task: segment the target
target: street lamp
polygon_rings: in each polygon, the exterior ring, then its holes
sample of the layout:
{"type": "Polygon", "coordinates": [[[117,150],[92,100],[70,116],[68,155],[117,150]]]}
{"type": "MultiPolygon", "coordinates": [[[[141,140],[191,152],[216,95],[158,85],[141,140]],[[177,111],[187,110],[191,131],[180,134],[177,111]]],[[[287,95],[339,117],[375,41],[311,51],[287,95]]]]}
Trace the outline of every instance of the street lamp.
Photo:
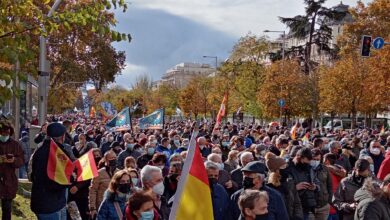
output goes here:
{"type": "Polygon", "coordinates": [[[215,67],[217,71],[218,65],[218,57],[216,56],[203,56],[203,58],[211,58],[215,59],[215,67]]]}
{"type": "Polygon", "coordinates": [[[283,33],[282,37],[283,41],[282,50],[282,58],[284,61],[285,55],[285,42],[286,38],[285,35],[285,31],[278,31],[264,30],[265,33],[283,33]]]}
{"type": "MultiPolygon", "coordinates": [[[[38,107],[39,121],[39,125],[42,125],[45,121],[47,110],[47,102],[48,90],[50,75],[50,65],[47,59],[47,55],[46,40],[45,38],[42,34],[39,38],[40,45],[39,49],[40,49],[39,59],[38,82],[38,107]]],[[[62,0],[56,0],[55,2],[49,11],[47,16],[48,18],[52,16],[54,12],[59,6],[62,0]]]]}

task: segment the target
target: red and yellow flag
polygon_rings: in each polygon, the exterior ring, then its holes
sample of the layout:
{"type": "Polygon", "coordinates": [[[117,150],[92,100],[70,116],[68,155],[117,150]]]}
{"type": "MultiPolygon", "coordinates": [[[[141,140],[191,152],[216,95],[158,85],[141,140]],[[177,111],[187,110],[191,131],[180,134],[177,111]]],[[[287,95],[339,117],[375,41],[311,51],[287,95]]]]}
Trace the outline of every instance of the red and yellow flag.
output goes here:
{"type": "Polygon", "coordinates": [[[214,127],[214,130],[220,126],[222,122],[222,117],[225,116],[225,107],[227,100],[228,96],[226,92],[225,94],[221,104],[220,109],[217,116],[216,121],[216,123],[214,127]]]}
{"type": "Polygon", "coordinates": [[[307,132],[302,139],[303,144],[307,144],[309,141],[310,136],[309,132],[307,132]]]}
{"type": "Polygon", "coordinates": [[[179,183],[173,204],[169,219],[172,220],[177,219],[206,220],[213,220],[213,209],[211,195],[211,191],[209,186],[208,177],[200,152],[198,145],[196,142],[196,137],[199,131],[194,131],[190,142],[190,146],[179,183]]]}
{"type": "Polygon", "coordinates": [[[294,125],[291,130],[291,132],[290,130],[292,140],[296,140],[297,134],[297,127],[294,125]]]}
{"type": "Polygon", "coordinates": [[[72,162],[69,158],[56,143],[52,140],[51,139],[50,145],[48,162],[47,167],[47,174],[50,179],[62,185],[68,185],[71,183],[70,180],[72,173],[74,169],[74,166],[72,162]]]}
{"type": "Polygon", "coordinates": [[[380,134],[384,134],[385,132],[385,128],[383,124],[380,131],[380,134]]]}
{"type": "Polygon", "coordinates": [[[95,118],[96,114],[96,111],[93,105],[90,110],[90,116],[89,114],[90,118],[95,118]]]}
{"type": "Polygon", "coordinates": [[[90,150],[90,151],[82,156],[77,160],[74,163],[76,169],[77,167],[77,181],[83,181],[91,179],[97,176],[98,176],[98,171],[95,162],[93,154],[93,150],[90,150]]]}

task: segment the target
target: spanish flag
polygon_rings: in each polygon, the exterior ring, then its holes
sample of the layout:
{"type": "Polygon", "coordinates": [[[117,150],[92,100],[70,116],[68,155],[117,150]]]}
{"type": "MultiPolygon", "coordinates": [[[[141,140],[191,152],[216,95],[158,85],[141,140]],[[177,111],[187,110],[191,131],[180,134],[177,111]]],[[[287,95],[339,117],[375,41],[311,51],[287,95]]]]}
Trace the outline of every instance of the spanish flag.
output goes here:
{"type": "Polygon", "coordinates": [[[74,166],[72,162],[69,158],[56,143],[52,140],[51,139],[50,145],[48,162],[47,167],[47,174],[50,179],[62,185],[68,185],[71,183],[70,180],[72,173],[74,169],[74,166]]]}
{"type": "Polygon", "coordinates": [[[98,172],[93,155],[93,150],[90,150],[90,151],[82,156],[77,160],[74,163],[75,167],[77,170],[77,181],[83,181],[91,179],[97,176],[98,176],[98,172]]]}
{"type": "Polygon", "coordinates": [[[222,122],[222,117],[225,116],[225,106],[228,98],[228,94],[226,92],[225,94],[222,101],[219,112],[218,113],[216,120],[216,123],[214,127],[214,130],[220,126],[222,122]]]}
{"type": "Polygon", "coordinates": [[[211,195],[211,191],[209,186],[208,177],[200,152],[198,144],[196,143],[197,129],[193,133],[190,143],[190,147],[185,162],[182,173],[174,199],[171,213],[169,219],[173,220],[213,220],[213,209],[211,195]]]}
{"type": "Polygon", "coordinates": [[[309,132],[307,132],[302,139],[303,144],[307,144],[309,141],[310,136],[309,132]]]}
{"type": "Polygon", "coordinates": [[[296,140],[297,134],[297,127],[298,126],[294,125],[291,130],[291,132],[290,130],[292,140],[296,140]]]}
{"type": "Polygon", "coordinates": [[[90,116],[89,114],[90,118],[95,118],[96,114],[96,111],[94,107],[92,106],[90,110],[90,114],[89,112],[90,116]]]}

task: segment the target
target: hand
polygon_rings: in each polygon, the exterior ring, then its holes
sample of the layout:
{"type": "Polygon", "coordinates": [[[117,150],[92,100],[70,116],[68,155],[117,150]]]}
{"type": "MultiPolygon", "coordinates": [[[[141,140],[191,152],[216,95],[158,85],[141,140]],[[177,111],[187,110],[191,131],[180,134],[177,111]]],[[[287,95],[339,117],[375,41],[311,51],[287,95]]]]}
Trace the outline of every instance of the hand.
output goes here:
{"type": "Polygon", "coordinates": [[[352,209],[355,210],[356,208],[356,203],[352,203],[348,206],[352,209]]]}
{"type": "Polygon", "coordinates": [[[233,187],[232,181],[230,179],[229,181],[225,183],[226,188],[229,189],[233,187]]]}
{"type": "Polygon", "coordinates": [[[71,194],[75,194],[78,190],[79,189],[75,186],[74,186],[70,188],[70,192],[71,194]]]}
{"type": "Polygon", "coordinates": [[[94,218],[97,214],[97,211],[95,210],[91,210],[89,213],[89,215],[92,217],[90,218],[94,218]]]}
{"type": "Polygon", "coordinates": [[[316,188],[316,186],[313,182],[311,185],[310,183],[307,189],[312,190],[310,191],[314,191],[316,188]]]}
{"type": "Polygon", "coordinates": [[[302,183],[298,183],[296,186],[296,190],[297,190],[300,191],[298,190],[308,189],[310,186],[310,184],[306,182],[300,182],[302,183]]]}

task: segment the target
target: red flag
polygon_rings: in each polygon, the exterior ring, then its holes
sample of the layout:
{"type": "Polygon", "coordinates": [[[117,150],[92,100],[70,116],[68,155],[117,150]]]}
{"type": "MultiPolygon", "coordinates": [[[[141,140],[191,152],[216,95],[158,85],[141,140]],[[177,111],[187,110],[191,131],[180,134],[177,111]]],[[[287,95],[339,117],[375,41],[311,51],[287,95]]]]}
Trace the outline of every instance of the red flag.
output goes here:
{"type": "Polygon", "coordinates": [[[225,116],[225,107],[227,100],[227,93],[225,93],[223,100],[221,104],[220,109],[217,116],[216,121],[216,123],[214,127],[214,130],[219,127],[220,127],[220,126],[222,122],[222,117],[225,116]]]}

